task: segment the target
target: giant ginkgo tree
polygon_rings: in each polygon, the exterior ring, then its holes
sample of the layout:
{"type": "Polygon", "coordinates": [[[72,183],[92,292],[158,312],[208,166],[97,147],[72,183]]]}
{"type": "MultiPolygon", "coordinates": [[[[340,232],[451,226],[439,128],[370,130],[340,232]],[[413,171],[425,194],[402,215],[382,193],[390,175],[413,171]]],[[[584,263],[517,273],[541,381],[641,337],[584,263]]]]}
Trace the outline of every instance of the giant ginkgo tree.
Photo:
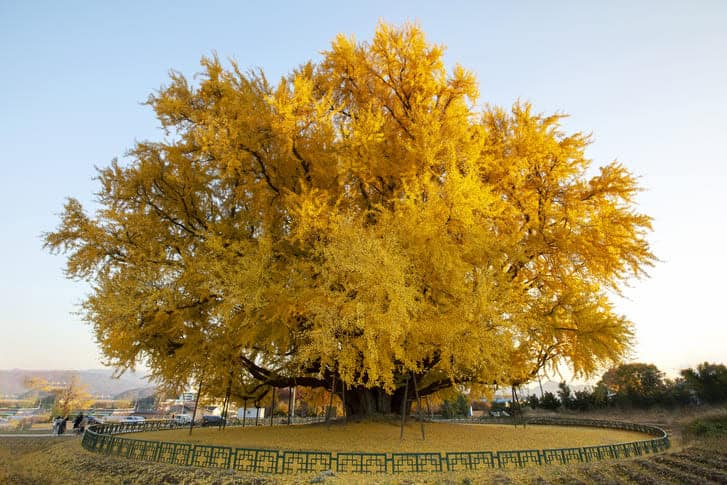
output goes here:
{"type": "Polygon", "coordinates": [[[398,412],[406,388],[424,395],[458,384],[468,386],[524,383],[549,366],[569,365],[576,374],[589,374],[622,358],[632,340],[632,323],[615,312],[608,296],[654,261],[646,239],[651,219],[635,210],[636,180],[621,164],[611,163],[591,172],[585,153],[589,136],[562,131],[559,115],[546,116],[534,112],[529,104],[517,103],[509,110],[479,105],[476,76],[461,67],[445,70],[442,47],[428,44],[418,25],[395,27],[381,23],[369,43],[338,36],[319,61],[306,63],[275,84],[260,71],[243,71],[233,62],[228,69],[216,58],[202,59],[203,71],[192,85],[180,74],[172,72],[170,84],[148,99],[167,134],[166,140],[137,142],[126,159],[99,170],[98,210],[89,216],[75,199],[68,200],[58,228],[44,236],[47,248],[68,254],[67,275],[91,282],[92,290],[81,308],[110,364],[122,369],[145,363],[155,377],[166,382],[207,379],[221,396],[231,382],[267,387],[295,385],[332,388],[345,398],[349,413],[398,412]]]}

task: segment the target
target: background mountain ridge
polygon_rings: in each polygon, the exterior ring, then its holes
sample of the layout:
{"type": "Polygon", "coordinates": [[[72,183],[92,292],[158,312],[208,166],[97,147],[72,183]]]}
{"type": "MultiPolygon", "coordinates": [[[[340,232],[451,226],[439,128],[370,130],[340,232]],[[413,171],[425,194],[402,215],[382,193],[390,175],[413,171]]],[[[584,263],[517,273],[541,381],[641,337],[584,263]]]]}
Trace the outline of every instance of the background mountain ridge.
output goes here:
{"type": "Polygon", "coordinates": [[[81,370],[67,369],[62,370],[54,369],[0,369],[0,396],[9,397],[17,397],[30,390],[23,385],[26,378],[41,378],[53,383],[68,383],[74,375],[78,377],[82,385],[86,386],[88,392],[95,397],[111,397],[131,391],[138,391],[142,389],[154,388],[155,384],[140,373],[136,373],[129,371],[117,378],[112,377],[114,370],[109,368],[105,369],[85,369],[81,370]]]}

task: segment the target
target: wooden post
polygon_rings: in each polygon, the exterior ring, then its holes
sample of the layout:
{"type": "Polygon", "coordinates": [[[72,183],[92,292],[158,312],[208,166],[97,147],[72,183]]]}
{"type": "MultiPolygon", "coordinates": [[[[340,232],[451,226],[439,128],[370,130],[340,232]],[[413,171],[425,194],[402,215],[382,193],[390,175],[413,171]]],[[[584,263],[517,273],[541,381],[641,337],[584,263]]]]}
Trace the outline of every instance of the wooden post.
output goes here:
{"type": "Polygon", "coordinates": [[[404,433],[404,429],[406,413],[406,408],[408,393],[409,376],[407,373],[405,384],[404,394],[402,402],[402,406],[401,411],[402,415],[401,420],[400,437],[400,441],[404,440],[403,439],[404,433]]]}
{"type": "Polygon", "coordinates": [[[223,404],[222,416],[222,420],[219,425],[217,429],[222,429],[226,428],[226,424],[228,417],[228,413],[231,396],[231,380],[229,380],[227,388],[225,398],[223,404]]]}
{"type": "Polygon", "coordinates": [[[246,398],[244,399],[243,424],[243,428],[245,427],[246,419],[247,403],[248,399],[246,398]]]}
{"type": "Polygon", "coordinates": [[[204,379],[200,378],[197,395],[195,400],[195,404],[193,414],[190,423],[189,435],[191,436],[194,425],[194,421],[195,419],[199,401],[201,393],[202,388],[203,380],[204,379]]]}
{"type": "Polygon", "coordinates": [[[334,373],[332,377],[332,384],[330,397],[329,404],[328,408],[326,412],[326,418],[325,420],[328,428],[330,428],[330,415],[333,402],[333,397],[335,390],[336,378],[336,374],[334,373]]]}
{"type": "Polygon", "coordinates": [[[296,400],[297,396],[297,386],[294,385],[292,388],[292,418],[294,421],[295,417],[296,400]]]}
{"type": "Polygon", "coordinates": [[[413,384],[417,401],[418,410],[418,414],[421,428],[422,440],[425,440],[425,431],[423,418],[422,413],[422,409],[421,400],[418,391],[416,379],[415,375],[412,371],[411,376],[412,374],[413,384]]]}
{"type": "Polygon", "coordinates": [[[229,405],[231,398],[231,391],[232,381],[234,376],[234,372],[231,367],[225,398],[223,406],[222,417],[223,419],[220,424],[218,429],[222,429],[226,428],[226,424],[228,417],[229,405]]]}
{"type": "MultiPolygon", "coordinates": [[[[221,415],[222,420],[224,420],[224,416],[226,415],[227,399],[228,401],[227,392],[223,400],[223,404],[222,408],[221,415]]],[[[221,431],[223,425],[223,421],[218,422],[218,431],[221,431]]]]}
{"type": "Polygon", "coordinates": [[[273,420],[275,405],[276,389],[274,386],[272,389],[272,401],[271,406],[270,421],[270,425],[272,428],[273,424],[273,420]]]}
{"type": "Polygon", "coordinates": [[[259,405],[260,405],[259,401],[256,401],[255,404],[256,410],[256,414],[255,425],[257,428],[259,421],[259,409],[260,409],[259,405]]]}
{"type": "Polygon", "coordinates": [[[293,391],[292,390],[292,386],[289,386],[289,390],[288,409],[288,423],[286,424],[291,425],[292,423],[292,414],[293,410],[292,405],[292,395],[293,391]]]}
{"type": "Polygon", "coordinates": [[[344,428],[347,424],[347,418],[346,397],[346,383],[343,381],[341,381],[342,387],[342,402],[344,417],[344,428]]]}

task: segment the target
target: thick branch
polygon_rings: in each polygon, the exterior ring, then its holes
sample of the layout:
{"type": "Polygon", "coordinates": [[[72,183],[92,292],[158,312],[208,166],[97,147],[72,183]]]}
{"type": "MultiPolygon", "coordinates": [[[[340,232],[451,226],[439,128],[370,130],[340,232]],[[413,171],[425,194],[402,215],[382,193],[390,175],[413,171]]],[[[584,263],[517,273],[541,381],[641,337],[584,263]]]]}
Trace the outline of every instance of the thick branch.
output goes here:
{"type": "Polygon", "coordinates": [[[278,387],[286,387],[299,385],[309,387],[326,387],[327,383],[325,379],[321,379],[310,376],[299,376],[291,377],[283,376],[273,371],[264,368],[258,365],[253,361],[240,354],[239,358],[241,363],[250,374],[256,379],[263,382],[267,385],[278,387]]]}

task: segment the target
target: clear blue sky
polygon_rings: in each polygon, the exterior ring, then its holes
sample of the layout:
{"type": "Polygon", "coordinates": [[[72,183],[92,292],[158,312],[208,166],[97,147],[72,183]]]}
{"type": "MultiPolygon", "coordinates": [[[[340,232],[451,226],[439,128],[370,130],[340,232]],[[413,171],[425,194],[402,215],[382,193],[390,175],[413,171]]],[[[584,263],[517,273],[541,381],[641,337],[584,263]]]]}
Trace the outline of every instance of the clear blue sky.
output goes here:
{"type": "Polygon", "coordinates": [[[152,111],[139,103],[166,82],[169,68],[191,77],[199,70],[199,58],[214,51],[247,67],[262,67],[273,80],[324,50],[339,31],[369,40],[379,19],[397,23],[413,19],[421,24],[431,42],[447,45],[446,61],[450,67],[458,62],[478,74],[482,102],[508,106],[517,99],[530,100],[538,111],[571,113],[565,127],[594,133],[590,155],[598,165],[617,159],[639,175],[646,190],[640,200],[640,209],[656,218],[652,245],[661,262],[651,272],[651,279],[633,282],[617,306],[635,322],[638,342],[633,359],[653,363],[670,374],[704,360],[727,362],[727,324],[724,301],[727,228],[727,1],[521,2],[448,1],[372,2],[135,2],[18,1],[0,0],[0,229],[0,368],[92,368],[100,366],[91,328],[72,313],[88,288],[84,284],[63,279],[63,258],[42,251],[40,233],[54,229],[65,197],[72,196],[90,204],[95,189],[94,168],[120,156],[137,140],[162,138],[152,111]]]}

